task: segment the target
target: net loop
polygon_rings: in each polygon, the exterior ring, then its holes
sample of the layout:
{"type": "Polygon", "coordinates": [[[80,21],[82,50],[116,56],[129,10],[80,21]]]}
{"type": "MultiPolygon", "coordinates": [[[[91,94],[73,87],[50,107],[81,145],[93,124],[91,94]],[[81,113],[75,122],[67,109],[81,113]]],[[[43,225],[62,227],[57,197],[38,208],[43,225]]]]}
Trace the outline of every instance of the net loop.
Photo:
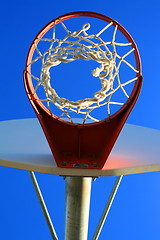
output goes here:
{"type": "Polygon", "coordinates": [[[76,37],[78,37],[83,31],[84,36],[88,36],[89,35],[85,32],[90,29],[90,24],[88,23],[87,23],[82,26],[82,30],[81,28],[80,30],[73,33],[70,33],[71,36],[76,37]]]}

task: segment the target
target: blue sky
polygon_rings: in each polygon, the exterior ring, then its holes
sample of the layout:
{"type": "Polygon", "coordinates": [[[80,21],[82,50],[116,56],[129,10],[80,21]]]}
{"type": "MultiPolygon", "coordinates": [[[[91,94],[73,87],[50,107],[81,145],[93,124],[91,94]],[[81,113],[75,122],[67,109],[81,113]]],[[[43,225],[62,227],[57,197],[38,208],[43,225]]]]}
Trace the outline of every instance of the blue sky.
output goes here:
{"type": "MultiPolygon", "coordinates": [[[[156,129],[160,130],[159,97],[160,84],[158,71],[159,67],[159,41],[160,33],[159,28],[160,22],[159,15],[160,5],[158,1],[147,2],[143,0],[131,2],[123,0],[121,1],[90,1],[92,0],[77,2],[72,0],[57,2],[49,0],[43,1],[31,0],[25,1],[15,1],[7,0],[0,3],[1,9],[0,21],[1,23],[1,66],[0,97],[0,121],[27,118],[34,118],[35,115],[28,101],[23,85],[23,71],[25,67],[25,61],[28,50],[32,40],[41,28],[51,20],[60,15],[68,12],[81,10],[94,11],[107,15],[121,23],[131,34],[137,43],[141,56],[142,61],[144,81],[142,91],[139,99],[135,107],[128,120],[129,123],[156,129]]],[[[123,180],[101,236],[100,239],[125,239],[129,240],[136,239],[158,240],[160,233],[159,223],[160,221],[160,192],[159,188],[160,174],[156,173],[149,173],[125,176],[123,180]]],[[[1,224],[0,233],[0,237],[5,240],[13,239],[15,240],[24,239],[50,239],[50,236],[33,189],[28,173],[25,171],[0,167],[1,188],[0,209],[0,220],[1,224]]],[[[38,179],[42,187],[43,192],[60,239],[63,239],[64,227],[64,180],[60,177],[41,174],[37,174],[38,179]]],[[[105,203],[105,200],[110,191],[114,181],[114,177],[104,177],[96,180],[93,184],[91,207],[91,214],[89,239],[90,240],[105,203]]]]}

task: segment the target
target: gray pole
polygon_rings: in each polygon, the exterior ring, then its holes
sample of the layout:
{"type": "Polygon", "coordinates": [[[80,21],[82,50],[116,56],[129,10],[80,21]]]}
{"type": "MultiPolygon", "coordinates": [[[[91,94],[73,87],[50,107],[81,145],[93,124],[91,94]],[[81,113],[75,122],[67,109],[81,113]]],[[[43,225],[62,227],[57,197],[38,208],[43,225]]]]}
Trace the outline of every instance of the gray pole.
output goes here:
{"type": "Polygon", "coordinates": [[[90,177],[66,177],[66,207],[65,212],[66,210],[65,221],[65,240],[87,240],[88,232],[89,214],[90,206],[90,202],[91,184],[92,178],[90,177]]]}

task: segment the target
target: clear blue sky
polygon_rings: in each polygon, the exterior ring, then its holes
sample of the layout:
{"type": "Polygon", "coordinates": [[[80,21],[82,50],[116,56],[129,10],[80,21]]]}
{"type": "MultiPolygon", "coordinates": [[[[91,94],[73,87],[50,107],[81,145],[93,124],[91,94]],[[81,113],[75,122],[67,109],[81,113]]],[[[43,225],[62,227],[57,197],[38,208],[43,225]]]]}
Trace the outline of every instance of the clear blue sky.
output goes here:
{"type": "MultiPolygon", "coordinates": [[[[128,120],[128,123],[134,124],[151,128],[160,129],[160,122],[159,105],[160,101],[159,94],[160,85],[159,76],[159,46],[160,30],[159,32],[160,20],[159,15],[160,5],[158,0],[148,1],[141,0],[129,1],[124,0],[106,1],[102,0],[96,1],[76,1],[70,0],[61,2],[48,0],[44,1],[31,0],[25,1],[12,0],[7,0],[0,3],[1,11],[0,19],[1,27],[1,70],[0,93],[0,121],[36,117],[27,99],[23,85],[23,71],[25,67],[25,60],[31,41],[42,27],[54,18],[60,15],[68,12],[81,10],[94,11],[110,16],[119,22],[131,33],[137,44],[142,58],[144,82],[142,91],[139,99],[133,111],[128,120]]],[[[160,190],[159,186],[160,180],[160,175],[158,171],[157,173],[150,173],[125,176],[123,180],[101,236],[101,239],[146,240],[154,239],[159,240],[160,232],[159,221],[160,223],[160,190]]],[[[0,167],[0,186],[1,190],[0,205],[0,238],[4,240],[14,239],[12,240],[28,239],[33,240],[50,239],[50,236],[33,189],[28,173],[25,171],[0,167]]],[[[39,180],[59,237],[59,239],[63,239],[64,227],[64,181],[61,177],[37,174],[39,180]]],[[[92,237],[94,229],[114,181],[114,177],[98,178],[93,184],[91,207],[90,232],[88,236],[92,237]]]]}

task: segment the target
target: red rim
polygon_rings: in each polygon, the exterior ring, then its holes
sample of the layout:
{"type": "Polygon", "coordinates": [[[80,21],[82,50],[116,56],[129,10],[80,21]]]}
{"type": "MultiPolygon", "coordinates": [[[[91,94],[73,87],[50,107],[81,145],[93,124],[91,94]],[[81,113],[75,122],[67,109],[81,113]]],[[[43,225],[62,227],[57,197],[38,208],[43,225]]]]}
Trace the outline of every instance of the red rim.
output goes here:
{"type": "MultiPolygon", "coordinates": [[[[35,92],[34,88],[32,84],[32,79],[30,75],[28,73],[30,69],[30,64],[35,48],[34,44],[39,42],[39,38],[40,38],[56,24],[60,22],[59,18],[62,21],[72,18],[77,17],[84,17],[82,16],[88,17],[92,17],[100,19],[105,21],[108,23],[113,22],[114,26],[118,25],[118,28],[123,34],[130,43],[132,43],[132,48],[134,48],[134,54],[136,61],[136,68],[138,71],[137,75],[136,73],[137,81],[136,80],[135,83],[131,93],[128,100],[126,102],[120,109],[109,117],[106,118],[100,121],[103,121],[107,119],[111,119],[115,117],[126,108],[128,104],[132,99],[140,86],[139,81],[141,81],[142,76],[141,75],[141,62],[139,52],[135,42],[129,33],[123,26],[113,19],[107,16],[98,13],[86,11],[76,11],[78,12],[74,12],[62,15],[54,19],[45,26],[42,29],[37,35],[33,41],[30,47],[27,58],[26,63],[26,72],[25,77],[26,75],[26,81],[28,82],[28,86],[32,95],[33,98],[42,109],[49,115],[51,115],[51,114],[47,108],[42,104],[35,92]]],[[[62,121],[67,122],[63,120],[54,115],[54,117],[62,121]]],[[[88,123],[91,124],[98,124],[98,122],[93,122],[95,123],[88,123]]],[[[66,123],[73,124],[69,122],[68,122],[66,123]]]]}

